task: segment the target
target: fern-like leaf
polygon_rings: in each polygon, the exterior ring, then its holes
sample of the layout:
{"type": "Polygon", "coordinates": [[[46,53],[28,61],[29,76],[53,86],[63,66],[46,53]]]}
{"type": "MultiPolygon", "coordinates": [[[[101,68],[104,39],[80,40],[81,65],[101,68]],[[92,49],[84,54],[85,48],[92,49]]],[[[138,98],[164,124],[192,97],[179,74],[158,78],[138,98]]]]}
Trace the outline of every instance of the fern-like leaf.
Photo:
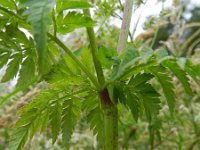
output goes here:
{"type": "Polygon", "coordinates": [[[15,43],[13,39],[10,37],[9,36],[6,32],[0,31],[0,38],[5,44],[8,48],[9,49],[17,50],[20,49],[19,45],[16,44],[18,43],[15,43]]]}
{"type": "Polygon", "coordinates": [[[50,104],[50,121],[52,133],[52,139],[53,143],[55,143],[60,132],[61,126],[61,118],[62,110],[62,106],[61,102],[62,103],[58,97],[55,97],[55,99],[51,100],[49,106],[50,104]]]}
{"type": "Polygon", "coordinates": [[[139,115],[141,110],[139,109],[141,108],[140,105],[139,99],[133,92],[129,92],[127,95],[127,97],[126,102],[131,111],[132,114],[136,122],[138,121],[139,115]]]}
{"type": "Polygon", "coordinates": [[[115,63],[113,69],[111,77],[111,79],[109,80],[113,81],[121,77],[127,70],[128,69],[131,67],[140,59],[139,54],[137,50],[138,49],[136,49],[130,45],[129,45],[126,51],[122,60],[120,61],[121,60],[117,60],[113,63],[115,63]]]}
{"type": "Polygon", "coordinates": [[[38,0],[28,0],[24,5],[29,8],[24,12],[24,15],[28,15],[28,22],[30,22],[32,26],[33,30],[34,39],[35,39],[38,56],[39,72],[42,74],[48,73],[47,72],[49,68],[49,62],[47,52],[47,36],[48,26],[50,21],[49,14],[51,11],[54,5],[54,0],[42,0],[44,1],[38,0]]]}
{"type": "Polygon", "coordinates": [[[15,9],[15,5],[14,2],[13,2],[10,0],[1,0],[0,3],[0,5],[6,8],[13,10],[15,9]]]}
{"type": "Polygon", "coordinates": [[[135,76],[132,77],[128,84],[129,94],[128,92],[127,99],[127,103],[129,107],[130,107],[134,117],[135,117],[136,120],[136,122],[139,115],[140,104],[143,103],[145,110],[146,113],[148,118],[152,118],[150,117],[156,118],[157,115],[160,109],[160,103],[159,96],[160,96],[155,90],[149,83],[147,83],[149,80],[153,78],[153,75],[144,73],[143,74],[139,74],[135,76]],[[130,99],[132,99],[132,103],[131,105],[130,99]]]}
{"type": "Polygon", "coordinates": [[[24,107],[21,111],[21,116],[14,128],[14,130],[11,137],[9,145],[9,149],[12,150],[21,150],[27,141],[29,136],[31,138],[32,138],[34,134],[45,126],[47,121],[43,121],[48,119],[50,115],[49,113],[48,115],[49,109],[48,110],[49,102],[49,101],[53,99],[58,93],[54,92],[56,91],[54,90],[49,89],[42,92],[29,104],[24,107]]]}
{"type": "MultiPolygon", "coordinates": [[[[52,136],[53,144],[57,139],[58,135],[62,132],[64,145],[68,145],[70,138],[76,123],[80,115],[80,99],[76,96],[84,96],[88,88],[88,84],[85,82],[83,88],[76,87],[76,82],[79,86],[80,82],[84,82],[85,80],[74,77],[74,78],[69,74],[65,74],[65,72],[62,72],[61,76],[66,78],[60,79],[56,82],[52,82],[52,85],[49,85],[49,89],[43,91],[37,96],[35,98],[32,102],[24,107],[21,112],[21,116],[17,123],[15,128],[13,134],[10,144],[11,150],[20,150],[24,145],[28,138],[31,139],[37,131],[42,131],[50,124],[52,136]],[[20,136],[20,138],[17,137],[20,136]]],[[[51,73],[50,77],[54,78],[54,73],[51,73]]]]}
{"type": "MultiPolygon", "coordinates": [[[[14,128],[14,130],[11,137],[9,146],[9,150],[21,150],[22,148],[25,144],[25,143],[28,138],[28,134],[30,129],[31,123],[32,122],[27,121],[26,124],[25,124],[22,126],[14,128]]],[[[33,111],[32,113],[34,113],[33,111]]]]}
{"type": "Polygon", "coordinates": [[[162,66],[163,65],[171,70],[180,81],[182,84],[184,88],[187,93],[187,94],[191,95],[192,94],[192,90],[191,88],[188,80],[189,80],[186,75],[186,74],[179,66],[176,62],[176,60],[172,59],[166,59],[166,60],[162,62],[162,66]]]}
{"type": "Polygon", "coordinates": [[[69,147],[69,142],[75,126],[77,121],[80,116],[80,100],[76,98],[71,98],[73,99],[69,99],[65,100],[62,106],[63,111],[62,112],[62,134],[63,144],[65,147],[69,147]]]}
{"type": "Polygon", "coordinates": [[[158,114],[161,107],[160,106],[160,96],[154,88],[148,83],[144,84],[143,84],[139,86],[137,86],[137,90],[139,90],[139,93],[138,91],[137,95],[140,100],[143,100],[143,103],[147,117],[149,120],[150,123],[152,120],[156,120],[158,114]]]}
{"type": "Polygon", "coordinates": [[[41,124],[35,124],[35,121],[38,120],[39,115],[38,110],[37,108],[30,108],[32,109],[27,109],[22,117],[18,120],[17,124],[16,124],[11,137],[9,145],[9,150],[21,150],[25,144],[28,139],[30,133],[34,131],[39,128],[41,124]]]}
{"type": "Polygon", "coordinates": [[[175,101],[175,94],[173,90],[174,90],[174,87],[172,83],[172,79],[169,75],[165,68],[161,66],[156,66],[149,68],[149,69],[156,78],[157,80],[161,86],[165,96],[167,100],[168,105],[171,113],[173,114],[174,113],[175,101]]]}
{"type": "Polygon", "coordinates": [[[6,66],[7,61],[8,62],[10,55],[10,53],[8,52],[3,53],[2,51],[2,54],[0,56],[0,68],[2,68],[5,64],[6,66]]]}
{"type": "Polygon", "coordinates": [[[144,84],[148,81],[153,78],[153,75],[145,73],[141,74],[137,74],[137,75],[132,77],[129,82],[128,84],[133,87],[136,87],[142,84],[144,84]]]}
{"type": "Polygon", "coordinates": [[[20,64],[22,60],[22,54],[20,53],[15,53],[17,54],[13,54],[12,58],[13,58],[8,64],[5,75],[3,76],[1,82],[6,82],[14,78],[17,74],[19,67],[20,64]]]}
{"type": "Polygon", "coordinates": [[[21,116],[19,120],[17,122],[15,126],[10,140],[9,147],[10,150],[21,150],[27,141],[29,136],[31,138],[32,138],[34,134],[45,126],[44,123],[47,123],[42,120],[46,120],[48,119],[50,114],[47,114],[48,111],[49,113],[48,105],[49,101],[57,95],[58,94],[54,91],[56,90],[49,89],[42,92],[29,104],[24,107],[21,111],[21,116]]]}
{"type": "Polygon", "coordinates": [[[83,109],[86,113],[87,117],[87,120],[90,125],[90,127],[93,131],[94,135],[97,135],[97,138],[100,143],[100,145],[103,145],[104,133],[104,127],[102,123],[103,123],[103,113],[101,109],[100,102],[97,96],[97,95],[90,93],[90,95],[88,95],[83,103],[83,109]]]}
{"type": "Polygon", "coordinates": [[[58,33],[59,32],[63,34],[65,34],[72,31],[77,28],[86,27],[90,27],[95,26],[96,22],[92,20],[89,16],[86,16],[82,14],[75,11],[71,11],[73,12],[69,12],[66,16],[63,17],[63,13],[60,13],[57,18],[58,29],[58,33]]]}
{"type": "Polygon", "coordinates": [[[151,48],[147,46],[144,46],[140,48],[139,51],[142,61],[143,62],[145,63],[148,62],[148,61],[152,56],[154,52],[151,48]]]}
{"type": "Polygon", "coordinates": [[[29,55],[23,62],[21,65],[21,68],[19,73],[19,77],[17,82],[17,86],[21,87],[20,86],[28,85],[29,82],[30,84],[31,80],[32,82],[35,76],[35,63],[33,59],[32,55],[29,55]]]}
{"type": "Polygon", "coordinates": [[[199,85],[200,85],[200,70],[199,72],[200,65],[198,64],[196,65],[192,64],[192,62],[188,59],[182,58],[181,60],[180,58],[178,62],[182,69],[186,72],[187,72],[188,76],[189,74],[191,78],[199,85]]]}
{"type": "Polygon", "coordinates": [[[87,0],[57,0],[56,9],[59,13],[60,12],[67,9],[83,9],[91,7],[91,6],[88,2],[87,0]]]}

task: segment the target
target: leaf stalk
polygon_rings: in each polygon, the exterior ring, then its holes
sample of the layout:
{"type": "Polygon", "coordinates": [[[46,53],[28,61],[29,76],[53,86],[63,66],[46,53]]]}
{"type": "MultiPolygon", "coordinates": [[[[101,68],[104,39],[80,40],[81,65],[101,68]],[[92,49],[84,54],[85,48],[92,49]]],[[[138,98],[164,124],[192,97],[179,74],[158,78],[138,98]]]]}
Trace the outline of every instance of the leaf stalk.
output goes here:
{"type": "Polygon", "coordinates": [[[62,48],[74,61],[82,70],[89,78],[98,90],[99,88],[100,90],[100,86],[99,84],[95,78],[89,71],[78,59],[69,49],[68,47],[63,44],[63,42],[61,42],[58,38],[54,36],[49,33],[48,32],[48,36],[62,48]]]}
{"type": "MultiPolygon", "coordinates": [[[[92,56],[94,65],[95,67],[96,72],[99,84],[103,86],[105,84],[105,80],[102,67],[100,62],[97,56],[98,49],[95,35],[94,30],[92,27],[88,27],[86,28],[89,40],[90,41],[91,51],[92,56]]],[[[85,15],[89,16],[89,17],[91,16],[90,13],[89,9],[84,9],[83,11],[85,15]]]]}

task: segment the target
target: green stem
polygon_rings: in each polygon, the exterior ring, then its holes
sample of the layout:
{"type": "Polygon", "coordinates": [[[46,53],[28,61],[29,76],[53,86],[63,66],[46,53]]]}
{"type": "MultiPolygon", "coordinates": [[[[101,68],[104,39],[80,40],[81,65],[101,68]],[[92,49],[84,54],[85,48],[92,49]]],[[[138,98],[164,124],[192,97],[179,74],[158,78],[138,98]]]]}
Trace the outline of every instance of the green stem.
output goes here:
{"type": "Polygon", "coordinates": [[[89,71],[76,57],[67,47],[67,46],[64,45],[63,42],[62,42],[56,37],[55,37],[49,33],[48,32],[48,36],[62,48],[74,61],[82,70],[89,78],[98,90],[100,89],[100,85],[99,84],[96,80],[95,78],[89,71]]]}
{"type": "Polygon", "coordinates": [[[110,106],[112,107],[105,107],[104,110],[104,129],[105,137],[104,142],[105,140],[104,146],[104,150],[117,150],[118,148],[118,124],[117,120],[118,114],[117,106],[115,105],[110,106]]]}
{"type": "Polygon", "coordinates": [[[52,16],[53,28],[54,37],[57,37],[57,27],[55,15],[55,10],[53,8],[52,12],[52,16]]]}
{"type": "Polygon", "coordinates": [[[103,141],[104,141],[103,149],[106,150],[117,150],[118,148],[118,114],[117,105],[112,102],[109,95],[107,88],[106,88],[99,92],[99,94],[101,101],[103,111],[104,119],[103,126],[104,124],[104,137],[103,141]]]}
{"type": "MultiPolygon", "coordinates": [[[[93,60],[93,61],[95,68],[98,80],[101,86],[102,84],[102,87],[105,83],[105,80],[102,68],[101,63],[98,58],[97,55],[98,50],[97,46],[96,39],[93,28],[91,27],[87,27],[87,32],[90,43],[91,48],[91,52],[93,60]]],[[[84,10],[84,14],[90,17],[91,16],[90,13],[89,9],[84,9],[83,12],[84,10]]]]}
{"type": "MultiPolygon", "coordinates": [[[[95,36],[93,28],[89,27],[88,26],[87,31],[88,37],[90,42],[91,50],[93,61],[97,75],[98,80],[100,85],[103,87],[99,94],[101,101],[103,111],[104,119],[103,126],[104,124],[104,137],[103,141],[104,141],[103,149],[106,150],[117,150],[118,148],[118,112],[116,104],[115,104],[112,102],[108,92],[107,88],[104,88],[105,82],[105,80],[101,64],[97,56],[97,54],[98,50],[95,36]]],[[[91,16],[90,13],[89,9],[85,9],[84,12],[85,15],[90,16],[91,16]]]]}

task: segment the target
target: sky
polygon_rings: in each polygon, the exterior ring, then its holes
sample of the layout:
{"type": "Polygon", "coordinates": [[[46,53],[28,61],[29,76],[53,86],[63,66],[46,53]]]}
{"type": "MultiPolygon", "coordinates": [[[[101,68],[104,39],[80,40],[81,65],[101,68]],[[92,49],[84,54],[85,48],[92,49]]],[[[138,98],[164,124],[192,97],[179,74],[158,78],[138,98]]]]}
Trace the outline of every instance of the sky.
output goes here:
{"type": "MultiPolygon", "coordinates": [[[[135,36],[136,36],[144,31],[142,26],[143,26],[144,21],[145,23],[146,17],[147,17],[151,15],[158,15],[162,9],[162,3],[157,3],[157,0],[148,0],[146,4],[141,6],[141,7],[134,12],[131,20],[130,31],[133,31],[133,29],[137,20],[140,16],[141,14],[141,18],[138,24],[137,31],[136,29],[135,36]]],[[[164,7],[171,6],[172,2],[172,0],[168,0],[164,3],[164,7]]]]}
{"type": "MultiPolygon", "coordinates": [[[[159,15],[160,11],[162,10],[162,6],[164,6],[164,8],[172,6],[172,4],[173,0],[166,0],[166,1],[163,5],[160,1],[160,3],[157,2],[157,0],[147,0],[147,3],[144,5],[143,5],[138,9],[134,12],[133,13],[130,27],[130,31],[132,32],[136,22],[140,15],[141,13],[141,16],[140,20],[138,24],[137,31],[136,29],[135,36],[136,36],[143,32],[144,31],[143,29],[143,25],[147,17],[151,15],[159,15]]],[[[200,7],[200,0],[188,0],[195,5],[199,5],[200,7]]],[[[117,20],[116,20],[114,24],[119,27],[121,26],[121,21],[117,20]]]]}

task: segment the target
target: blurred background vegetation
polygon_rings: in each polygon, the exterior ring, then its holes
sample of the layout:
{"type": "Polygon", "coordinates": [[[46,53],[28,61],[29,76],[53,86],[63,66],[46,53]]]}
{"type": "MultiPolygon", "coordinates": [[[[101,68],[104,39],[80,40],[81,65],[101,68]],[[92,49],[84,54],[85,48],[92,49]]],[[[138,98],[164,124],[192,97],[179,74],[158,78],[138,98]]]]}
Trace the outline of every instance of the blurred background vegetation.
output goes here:
{"type": "MultiPolygon", "coordinates": [[[[140,47],[141,44],[145,43],[154,49],[166,48],[170,54],[180,57],[186,57],[191,58],[194,63],[200,63],[200,4],[199,6],[192,4],[190,0],[173,0],[171,5],[168,7],[162,7],[162,11],[158,15],[148,16],[143,24],[144,31],[136,36],[134,31],[137,30],[139,19],[136,18],[136,24],[131,28],[135,29],[129,33],[129,41],[140,47]]],[[[177,97],[176,100],[176,116],[172,119],[169,113],[168,108],[164,101],[159,116],[160,123],[158,123],[160,128],[160,135],[158,135],[154,147],[159,150],[174,150],[178,149],[182,150],[200,150],[200,88],[194,83],[192,83],[192,87],[194,95],[192,97],[188,97],[184,92],[176,78],[174,76],[174,84],[176,88],[177,97]]],[[[105,50],[110,49],[113,53],[116,48],[120,29],[117,25],[122,18],[123,6],[123,1],[117,0],[93,0],[94,3],[97,3],[94,8],[93,15],[96,20],[98,20],[98,25],[95,29],[97,34],[98,43],[98,47],[105,50]]],[[[139,150],[148,150],[149,146],[149,141],[148,124],[143,120],[139,120],[137,124],[132,117],[131,113],[121,106],[119,110],[122,115],[119,119],[119,143],[120,149],[139,150]]],[[[16,112],[18,110],[30,101],[40,90],[45,88],[45,83],[42,82],[34,85],[25,91],[19,93],[11,97],[10,100],[0,107],[0,150],[6,150],[10,133],[10,129],[17,119],[16,112]]],[[[94,150],[99,148],[95,138],[89,130],[89,126],[84,120],[86,114],[82,114],[82,118],[77,125],[71,141],[71,150],[94,150]]],[[[59,139],[53,148],[52,144],[48,134],[52,131],[48,131],[44,134],[39,134],[27,145],[25,149],[30,150],[61,150],[59,139]]],[[[65,36],[61,37],[68,42],[71,49],[78,51],[87,42],[84,29],[77,29],[65,38],[65,36]]],[[[5,96],[13,90],[15,80],[8,83],[0,84],[0,95],[5,96]]],[[[148,2],[144,0],[135,0],[133,13],[148,2]]],[[[157,3],[164,4],[166,0],[157,0],[157,3]]],[[[150,12],[152,8],[144,10],[150,12]]],[[[160,89],[159,84],[156,88],[160,89]]],[[[1,70],[1,76],[4,70],[1,70]]]]}

